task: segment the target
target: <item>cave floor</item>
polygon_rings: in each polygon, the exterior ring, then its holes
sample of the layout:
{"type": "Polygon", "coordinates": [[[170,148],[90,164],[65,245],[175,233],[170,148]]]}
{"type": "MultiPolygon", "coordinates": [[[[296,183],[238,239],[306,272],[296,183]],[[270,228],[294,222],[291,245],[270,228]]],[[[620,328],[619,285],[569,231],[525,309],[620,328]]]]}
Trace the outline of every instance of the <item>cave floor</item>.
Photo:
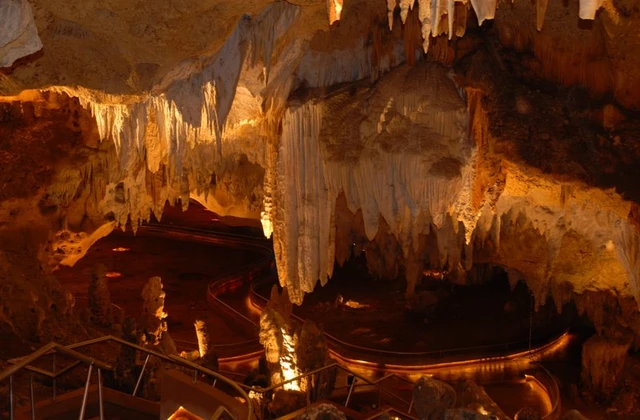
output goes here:
{"type": "Polygon", "coordinates": [[[126,316],[140,317],[142,306],[141,292],[149,277],[161,276],[166,296],[165,301],[168,329],[179,350],[192,350],[196,348],[196,337],[193,325],[196,318],[204,320],[207,324],[214,344],[240,342],[247,339],[246,335],[229,326],[223,317],[210,309],[206,300],[207,286],[216,276],[254,261],[261,255],[255,252],[152,236],[134,235],[130,232],[115,231],[92,246],[85,257],[78,261],[74,267],[62,267],[54,273],[60,283],[77,298],[77,311],[86,308],[88,303],[88,289],[91,273],[96,264],[103,263],[108,272],[118,276],[108,278],[111,302],[123,308],[126,316]],[[113,251],[117,248],[124,248],[128,251],[113,251]]]}
{"type": "MultiPolygon", "coordinates": [[[[328,333],[348,343],[385,351],[419,353],[434,352],[432,356],[437,359],[450,353],[458,353],[458,358],[466,359],[474,355],[484,357],[489,355],[528,349],[530,302],[527,286],[520,284],[512,292],[505,278],[483,286],[458,286],[453,288],[445,282],[438,286],[430,283],[431,295],[444,296],[438,303],[419,313],[413,313],[406,310],[406,301],[404,295],[404,280],[386,281],[372,279],[367,273],[362,261],[350,261],[342,268],[336,268],[333,278],[322,288],[319,284],[313,293],[306,295],[303,304],[293,310],[300,318],[313,320],[328,333]],[[364,306],[360,308],[353,308],[346,305],[348,300],[364,306]],[[335,303],[340,294],[343,304],[335,303]]],[[[568,324],[568,315],[558,315],[553,304],[547,304],[534,314],[532,336],[534,343],[544,344],[553,336],[562,332],[568,324]]],[[[271,284],[267,283],[255,287],[258,294],[268,297],[271,284]]]]}

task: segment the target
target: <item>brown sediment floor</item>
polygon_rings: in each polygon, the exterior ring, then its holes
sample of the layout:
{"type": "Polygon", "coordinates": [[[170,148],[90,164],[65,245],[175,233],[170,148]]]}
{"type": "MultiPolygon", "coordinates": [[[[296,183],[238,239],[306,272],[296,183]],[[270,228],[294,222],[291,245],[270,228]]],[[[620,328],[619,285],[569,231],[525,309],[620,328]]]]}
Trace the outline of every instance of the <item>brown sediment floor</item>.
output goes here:
{"type": "MultiPolygon", "coordinates": [[[[314,292],[306,296],[302,305],[293,311],[302,318],[314,320],[327,332],[340,340],[360,346],[383,350],[403,352],[436,352],[472,348],[460,356],[465,359],[471,352],[481,357],[501,346],[503,352],[527,349],[528,345],[531,305],[530,296],[526,287],[522,283],[512,292],[505,278],[486,285],[462,286],[453,289],[446,282],[431,287],[443,298],[427,311],[416,313],[407,312],[403,281],[375,281],[367,274],[361,261],[353,261],[335,271],[334,277],[323,287],[318,286],[314,292]],[[350,301],[361,308],[353,308],[346,305],[350,301]],[[337,297],[342,296],[342,304],[336,304],[337,297]],[[513,343],[509,348],[505,343],[513,343]]],[[[544,341],[562,332],[568,324],[570,315],[559,315],[550,303],[533,314],[532,338],[544,341]]],[[[255,287],[261,296],[268,296],[269,283],[255,287]]]]}
{"type": "Polygon", "coordinates": [[[256,252],[206,244],[182,241],[154,236],[134,235],[130,232],[116,231],[96,243],[74,267],[63,267],[54,273],[62,285],[75,295],[79,309],[86,306],[90,274],[96,264],[103,264],[112,277],[108,278],[111,302],[123,308],[126,316],[139,317],[142,306],[141,292],[149,277],[161,276],[166,294],[165,310],[168,314],[167,321],[169,330],[179,349],[195,349],[196,338],[193,324],[196,318],[206,320],[215,343],[226,344],[247,340],[247,336],[227,324],[226,319],[209,308],[206,298],[207,287],[216,277],[231,270],[238,270],[259,258],[260,254],[256,252]],[[127,251],[113,251],[122,247],[127,251]]]}

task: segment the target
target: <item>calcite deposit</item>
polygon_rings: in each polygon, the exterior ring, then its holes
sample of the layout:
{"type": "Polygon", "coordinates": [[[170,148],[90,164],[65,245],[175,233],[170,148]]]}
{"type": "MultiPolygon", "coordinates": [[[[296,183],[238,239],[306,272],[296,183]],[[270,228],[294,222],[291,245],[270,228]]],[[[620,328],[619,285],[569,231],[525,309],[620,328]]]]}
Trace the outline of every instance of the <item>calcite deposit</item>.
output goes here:
{"type": "Polygon", "coordinates": [[[405,277],[410,298],[425,269],[446,272],[449,280],[463,284],[476,263],[503,266],[513,284],[525,280],[539,305],[552,298],[559,310],[571,301],[598,326],[616,325],[637,335],[640,330],[640,196],[635,180],[640,175],[637,113],[640,108],[640,11],[632,0],[514,1],[371,0],[222,2],[218,0],[148,3],[111,0],[99,6],[82,1],[5,0],[0,3],[4,25],[0,29],[0,64],[7,67],[0,74],[0,236],[4,243],[17,237],[26,250],[5,259],[16,261],[0,292],[3,322],[15,331],[24,318],[35,325],[51,312],[51,298],[40,285],[57,264],[74,264],[97,239],[118,227],[137,226],[162,212],[166,202],[198,200],[216,213],[260,220],[266,236],[272,236],[279,278],[294,304],[331,278],[335,266],[365,251],[370,272],[377,277],[405,277]],[[39,272],[27,281],[19,272],[39,272]],[[12,304],[27,299],[29,306],[12,304]]]}

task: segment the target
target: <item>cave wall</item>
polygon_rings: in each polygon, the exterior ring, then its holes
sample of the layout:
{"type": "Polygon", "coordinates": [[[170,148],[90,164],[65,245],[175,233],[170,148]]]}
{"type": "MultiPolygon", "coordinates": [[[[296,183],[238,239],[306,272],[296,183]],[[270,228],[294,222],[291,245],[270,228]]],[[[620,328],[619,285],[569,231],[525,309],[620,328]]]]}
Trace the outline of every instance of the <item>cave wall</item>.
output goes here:
{"type": "Polygon", "coordinates": [[[372,273],[381,277],[406,276],[410,295],[424,268],[447,269],[461,282],[474,262],[498,264],[529,285],[539,306],[551,297],[558,307],[591,293],[608,292],[620,302],[639,302],[640,284],[639,195],[628,174],[638,170],[637,75],[631,70],[638,59],[638,10],[626,1],[506,2],[352,1],[340,11],[323,1],[253,2],[245,11],[211,0],[192,7],[168,4],[150,11],[138,5],[127,14],[117,0],[95,11],[83,5],[57,10],[54,3],[32,0],[33,16],[46,53],[26,58],[0,74],[3,144],[17,145],[8,174],[24,174],[7,178],[2,203],[5,237],[28,227],[39,233],[23,246],[38,250],[27,259],[45,273],[58,264],[73,264],[93,242],[117,226],[137,226],[154,215],[160,218],[165,203],[195,199],[219,214],[260,219],[266,236],[272,236],[280,280],[295,303],[331,277],[333,266],[364,250],[372,273]],[[30,153],[27,145],[39,140],[43,155],[30,153]],[[25,171],[25,167],[45,164],[47,171],[25,171]],[[207,17],[214,16],[219,25],[212,29],[207,17]]]}

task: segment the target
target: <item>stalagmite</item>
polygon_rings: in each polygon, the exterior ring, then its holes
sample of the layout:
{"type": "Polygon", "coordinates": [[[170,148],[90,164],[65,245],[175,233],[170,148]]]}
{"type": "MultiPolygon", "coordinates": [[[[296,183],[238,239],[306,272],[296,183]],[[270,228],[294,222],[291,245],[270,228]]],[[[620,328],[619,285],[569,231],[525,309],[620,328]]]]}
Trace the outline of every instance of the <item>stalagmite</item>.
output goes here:
{"type": "Polygon", "coordinates": [[[196,335],[198,343],[198,347],[199,353],[201,358],[208,354],[210,350],[209,345],[210,337],[208,331],[207,326],[205,322],[201,320],[195,320],[194,326],[196,331],[196,335]]]}
{"type": "Polygon", "coordinates": [[[163,286],[160,277],[152,277],[145,286],[142,291],[143,306],[142,317],[143,339],[147,342],[155,346],[160,345],[160,341],[163,335],[167,330],[166,318],[168,314],[164,310],[164,302],[166,294],[163,290],[163,286]]]}
{"type": "Polygon", "coordinates": [[[106,268],[101,264],[97,264],[91,272],[91,279],[88,293],[89,301],[89,307],[92,317],[92,321],[96,324],[105,327],[110,327],[112,322],[111,304],[110,295],[108,287],[108,281],[106,275],[106,268]]]}

